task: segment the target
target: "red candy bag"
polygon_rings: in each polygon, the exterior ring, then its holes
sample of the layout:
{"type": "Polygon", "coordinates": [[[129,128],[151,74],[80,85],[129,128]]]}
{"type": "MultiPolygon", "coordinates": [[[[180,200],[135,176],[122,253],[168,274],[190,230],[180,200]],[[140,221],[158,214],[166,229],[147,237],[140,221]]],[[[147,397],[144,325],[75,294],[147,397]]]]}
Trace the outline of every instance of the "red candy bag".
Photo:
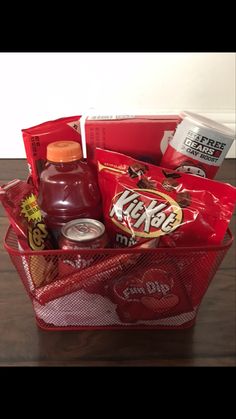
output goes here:
{"type": "Polygon", "coordinates": [[[97,156],[100,188],[103,198],[103,207],[106,229],[115,247],[129,246],[137,244],[141,244],[154,239],[160,239],[158,245],[177,246],[219,245],[223,239],[233,212],[236,199],[236,188],[230,185],[203,178],[176,172],[139,161],[121,154],[97,148],[97,156]]]}
{"type": "MultiPolygon", "coordinates": [[[[31,251],[49,249],[53,249],[53,243],[47,229],[35,196],[33,192],[33,186],[24,181],[16,179],[0,187],[0,200],[5,210],[11,225],[17,236],[20,248],[24,250],[31,251]]],[[[39,255],[35,256],[28,256],[28,263],[32,281],[36,287],[42,284],[51,282],[57,276],[57,266],[46,256],[39,255]]]]}
{"type": "Polygon", "coordinates": [[[117,280],[111,282],[110,287],[111,287],[112,301],[117,304],[117,314],[122,322],[135,322],[141,320],[155,320],[176,315],[180,313],[190,312],[193,308],[184,287],[179,279],[177,265],[168,266],[165,260],[156,262],[158,263],[152,263],[149,267],[142,270],[140,268],[128,275],[121,277],[117,280]]]}
{"type": "Polygon", "coordinates": [[[12,226],[18,238],[19,243],[24,250],[35,250],[52,249],[53,247],[50,237],[45,224],[39,207],[36,200],[36,197],[33,192],[33,187],[29,184],[27,182],[16,179],[0,187],[0,199],[12,226]]]}

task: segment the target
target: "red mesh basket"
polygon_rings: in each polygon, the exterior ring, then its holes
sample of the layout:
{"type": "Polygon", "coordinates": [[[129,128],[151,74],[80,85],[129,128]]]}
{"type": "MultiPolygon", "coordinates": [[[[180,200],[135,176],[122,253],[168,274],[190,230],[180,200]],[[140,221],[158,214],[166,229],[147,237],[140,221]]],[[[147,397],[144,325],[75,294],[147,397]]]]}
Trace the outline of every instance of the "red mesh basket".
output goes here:
{"type": "Polygon", "coordinates": [[[10,226],[5,238],[5,246],[16,268],[32,302],[37,324],[42,328],[50,330],[59,329],[116,329],[150,329],[170,328],[174,329],[189,327],[194,324],[199,306],[208,287],[232,242],[233,238],[228,229],[223,245],[185,248],[127,249],[95,249],[35,251],[20,251],[16,235],[10,226]]]}

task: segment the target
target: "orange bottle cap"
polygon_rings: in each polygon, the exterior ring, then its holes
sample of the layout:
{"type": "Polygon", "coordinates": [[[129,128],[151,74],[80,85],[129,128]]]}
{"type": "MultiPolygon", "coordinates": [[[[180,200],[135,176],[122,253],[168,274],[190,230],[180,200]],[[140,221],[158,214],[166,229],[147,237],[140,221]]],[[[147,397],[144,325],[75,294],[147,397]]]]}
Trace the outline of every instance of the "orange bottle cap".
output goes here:
{"type": "Polygon", "coordinates": [[[55,141],[57,142],[50,143],[47,147],[47,160],[53,162],[69,162],[77,160],[80,160],[82,157],[82,152],[80,144],[74,141],[55,141]]]}

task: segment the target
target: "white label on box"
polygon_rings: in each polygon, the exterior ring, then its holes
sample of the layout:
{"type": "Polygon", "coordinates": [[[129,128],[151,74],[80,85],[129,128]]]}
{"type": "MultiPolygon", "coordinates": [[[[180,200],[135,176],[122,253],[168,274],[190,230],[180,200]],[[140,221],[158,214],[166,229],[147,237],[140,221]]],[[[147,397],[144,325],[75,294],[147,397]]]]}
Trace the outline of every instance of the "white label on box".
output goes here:
{"type": "Polygon", "coordinates": [[[128,119],[132,119],[137,117],[134,115],[113,115],[109,116],[105,115],[95,115],[93,116],[88,116],[87,119],[90,120],[111,120],[128,119]]]}

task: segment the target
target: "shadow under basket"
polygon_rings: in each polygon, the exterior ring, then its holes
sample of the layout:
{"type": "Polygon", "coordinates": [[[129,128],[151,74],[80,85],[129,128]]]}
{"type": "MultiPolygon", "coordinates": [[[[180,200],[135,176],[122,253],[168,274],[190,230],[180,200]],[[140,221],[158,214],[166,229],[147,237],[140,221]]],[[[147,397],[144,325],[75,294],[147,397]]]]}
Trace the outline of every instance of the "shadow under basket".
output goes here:
{"type": "Polygon", "coordinates": [[[199,306],[206,291],[218,268],[232,243],[233,238],[229,229],[222,244],[217,246],[141,249],[97,249],[27,251],[21,251],[16,235],[10,226],[5,236],[5,247],[19,275],[32,302],[37,324],[42,328],[47,330],[116,329],[180,329],[189,327],[194,324],[199,306]]]}

